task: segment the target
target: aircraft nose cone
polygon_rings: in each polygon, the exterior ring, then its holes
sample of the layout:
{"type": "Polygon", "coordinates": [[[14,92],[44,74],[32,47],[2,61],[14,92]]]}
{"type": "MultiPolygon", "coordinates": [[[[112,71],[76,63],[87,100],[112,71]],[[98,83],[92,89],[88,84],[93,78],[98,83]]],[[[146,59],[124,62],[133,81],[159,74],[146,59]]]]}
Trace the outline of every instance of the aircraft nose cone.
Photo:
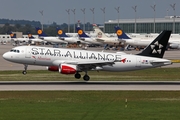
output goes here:
{"type": "Polygon", "coordinates": [[[5,60],[9,60],[10,56],[9,57],[8,53],[4,53],[3,56],[3,57],[5,60]]]}

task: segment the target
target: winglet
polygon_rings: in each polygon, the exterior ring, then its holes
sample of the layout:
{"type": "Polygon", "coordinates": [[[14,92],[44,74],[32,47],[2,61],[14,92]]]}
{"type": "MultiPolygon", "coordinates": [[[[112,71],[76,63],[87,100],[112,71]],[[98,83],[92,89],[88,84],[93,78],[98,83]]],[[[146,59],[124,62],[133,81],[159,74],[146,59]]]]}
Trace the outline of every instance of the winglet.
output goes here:
{"type": "Polygon", "coordinates": [[[171,31],[169,30],[165,30],[159,34],[155,39],[156,40],[154,40],[140,53],[136,55],[147,56],[154,57],[163,58],[163,56],[167,47],[168,43],[171,33],[171,31]]]}
{"type": "Polygon", "coordinates": [[[56,29],[57,31],[58,36],[61,37],[68,37],[63,30],[57,27],[56,29]]]}
{"type": "Polygon", "coordinates": [[[85,34],[85,33],[80,27],[76,27],[76,30],[79,36],[80,37],[84,37],[89,38],[89,36],[85,34]]]}
{"type": "Polygon", "coordinates": [[[127,36],[119,26],[116,26],[114,27],[117,35],[119,39],[131,39],[131,38],[127,36]]]}

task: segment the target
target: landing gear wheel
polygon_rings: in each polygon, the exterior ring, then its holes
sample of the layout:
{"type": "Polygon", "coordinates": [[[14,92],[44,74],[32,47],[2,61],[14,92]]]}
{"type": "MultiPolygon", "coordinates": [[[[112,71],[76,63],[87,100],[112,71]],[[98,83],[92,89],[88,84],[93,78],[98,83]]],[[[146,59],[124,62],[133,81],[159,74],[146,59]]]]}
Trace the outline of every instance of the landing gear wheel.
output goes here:
{"type": "Polygon", "coordinates": [[[88,75],[84,75],[83,79],[86,81],[89,81],[90,77],[88,75]]]}
{"type": "Polygon", "coordinates": [[[80,79],[81,77],[82,76],[78,73],[77,73],[74,75],[76,79],[80,79]]]}
{"type": "Polygon", "coordinates": [[[27,73],[27,69],[28,65],[26,64],[24,64],[24,71],[22,71],[22,74],[26,75],[27,73]]]}
{"type": "Polygon", "coordinates": [[[28,73],[26,71],[22,71],[22,74],[26,75],[28,73]]]}

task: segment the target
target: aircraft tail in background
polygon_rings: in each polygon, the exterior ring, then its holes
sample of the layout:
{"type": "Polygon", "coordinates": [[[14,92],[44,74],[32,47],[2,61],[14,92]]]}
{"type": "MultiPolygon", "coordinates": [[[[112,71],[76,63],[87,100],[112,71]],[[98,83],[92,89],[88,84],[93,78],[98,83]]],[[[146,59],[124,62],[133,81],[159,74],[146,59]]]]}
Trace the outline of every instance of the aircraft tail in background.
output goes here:
{"type": "Polygon", "coordinates": [[[17,38],[16,34],[12,32],[9,33],[11,38],[17,38]]]}
{"type": "Polygon", "coordinates": [[[117,35],[119,39],[132,39],[126,35],[124,31],[123,33],[123,30],[118,26],[116,26],[114,27],[117,35]]]}
{"type": "Polygon", "coordinates": [[[47,36],[42,30],[41,28],[37,27],[36,26],[36,31],[39,36],[39,37],[43,37],[47,36]]]}
{"type": "Polygon", "coordinates": [[[26,33],[28,34],[28,38],[30,39],[34,39],[35,37],[34,38],[30,32],[26,33]]]}
{"type": "Polygon", "coordinates": [[[102,32],[102,30],[95,24],[93,24],[93,28],[96,34],[97,34],[97,38],[110,38],[106,36],[104,32],[102,32]]]}
{"type": "Polygon", "coordinates": [[[57,31],[58,36],[61,37],[70,37],[68,36],[67,36],[65,32],[61,29],[57,27],[56,29],[57,31]]]}
{"type": "Polygon", "coordinates": [[[82,37],[86,38],[89,38],[88,34],[87,36],[86,34],[79,26],[75,28],[77,29],[76,30],[80,38],[81,37],[84,38],[82,37]]]}

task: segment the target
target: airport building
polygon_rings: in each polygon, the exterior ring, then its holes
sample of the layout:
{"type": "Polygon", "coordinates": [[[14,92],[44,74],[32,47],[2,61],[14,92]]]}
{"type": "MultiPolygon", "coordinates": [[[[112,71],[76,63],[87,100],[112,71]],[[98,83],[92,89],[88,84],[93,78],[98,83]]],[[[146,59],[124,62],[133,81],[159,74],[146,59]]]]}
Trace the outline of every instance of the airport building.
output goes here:
{"type": "MultiPolygon", "coordinates": [[[[180,34],[180,16],[176,16],[174,20],[174,16],[165,16],[165,18],[148,18],[140,19],[142,18],[132,19],[119,19],[119,26],[127,33],[150,33],[154,33],[154,22],[155,24],[155,33],[159,33],[163,30],[172,30],[173,33],[173,24],[175,24],[175,28],[174,30],[176,34],[180,34]],[[135,31],[135,22],[136,24],[136,32],[135,31]]],[[[105,23],[105,32],[108,33],[113,33],[115,32],[114,27],[118,25],[118,20],[110,20],[106,22],[105,23]]]]}

